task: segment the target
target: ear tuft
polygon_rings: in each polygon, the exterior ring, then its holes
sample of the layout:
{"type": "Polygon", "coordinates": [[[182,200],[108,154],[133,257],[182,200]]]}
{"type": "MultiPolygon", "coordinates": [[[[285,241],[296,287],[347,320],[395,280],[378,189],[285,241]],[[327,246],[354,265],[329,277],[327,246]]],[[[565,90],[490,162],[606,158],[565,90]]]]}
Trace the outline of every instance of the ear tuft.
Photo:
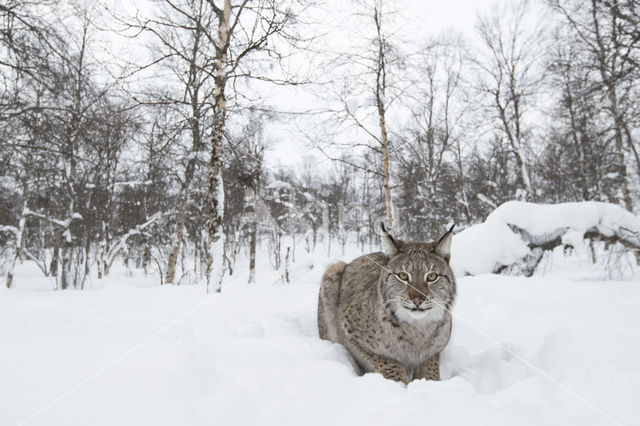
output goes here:
{"type": "Polygon", "coordinates": [[[385,253],[389,256],[394,256],[398,253],[400,246],[400,241],[396,240],[387,230],[385,225],[382,220],[380,223],[382,243],[385,253]]]}
{"type": "Polygon", "coordinates": [[[435,246],[434,252],[441,257],[446,261],[449,262],[450,258],[450,251],[453,232],[455,225],[454,223],[450,228],[438,241],[435,246]]]}

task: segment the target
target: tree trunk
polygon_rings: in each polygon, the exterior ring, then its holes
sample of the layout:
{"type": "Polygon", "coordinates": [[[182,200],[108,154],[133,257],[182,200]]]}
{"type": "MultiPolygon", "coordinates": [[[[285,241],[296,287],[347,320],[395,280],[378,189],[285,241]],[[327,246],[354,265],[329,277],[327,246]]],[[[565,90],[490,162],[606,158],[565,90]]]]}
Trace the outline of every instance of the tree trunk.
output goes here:
{"type": "Polygon", "coordinates": [[[60,247],[62,236],[62,232],[57,228],[54,232],[54,244],[50,266],[50,270],[51,276],[57,278],[59,270],[58,270],[60,254],[60,247]]]}
{"type": "Polygon", "coordinates": [[[288,283],[290,282],[289,275],[290,252],[290,250],[291,248],[288,246],[286,251],[285,260],[285,270],[284,272],[285,282],[288,283]]]}
{"type": "Polygon", "coordinates": [[[165,283],[168,284],[173,284],[175,279],[175,273],[178,255],[183,242],[184,225],[186,212],[186,194],[181,197],[176,228],[175,242],[169,255],[167,263],[167,269],[165,283]]]}
{"type": "Polygon", "coordinates": [[[15,266],[20,255],[20,246],[18,246],[18,238],[16,238],[16,241],[15,252],[13,255],[11,263],[7,272],[6,282],[6,286],[7,288],[11,288],[13,282],[14,272],[15,266]]]}
{"type": "Polygon", "coordinates": [[[598,6],[596,0],[591,0],[591,13],[593,17],[593,32],[597,46],[594,46],[598,60],[598,69],[603,84],[606,89],[609,102],[609,110],[613,124],[614,131],[615,153],[618,158],[618,170],[622,194],[622,201],[625,207],[628,211],[632,211],[632,204],[628,186],[627,175],[623,145],[623,121],[621,117],[620,107],[617,92],[619,83],[616,70],[616,59],[619,59],[619,53],[615,48],[617,44],[615,15],[617,7],[617,3],[606,11],[609,12],[614,9],[613,14],[612,31],[610,34],[614,43],[613,53],[611,47],[602,35],[598,19],[602,14],[597,14],[598,6]]]}
{"type": "Polygon", "coordinates": [[[275,269],[279,271],[281,270],[281,239],[282,235],[280,230],[275,231],[275,238],[273,254],[274,254],[274,259],[275,269]]]}
{"type": "Polygon", "coordinates": [[[386,221],[388,232],[393,235],[393,209],[390,184],[389,154],[389,143],[385,116],[386,72],[385,43],[381,28],[381,12],[376,7],[375,14],[375,21],[377,29],[378,41],[377,75],[376,76],[376,99],[379,118],[379,124],[381,135],[381,141],[383,168],[383,180],[382,184],[384,191],[385,199],[386,221]]]}
{"type": "Polygon", "coordinates": [[[175,279],[175,271],[178,257],[180,250],[184,243],[184,233],[187,205],[189,198],[191,185],[195,174],[197,162],[197,156],[201,149],[201,128],[200,119],[202,106],[199,97],[199,85],[195,83],[197,79],[198,68],[196,62],[198,51],[200,33],[198,32],[193,44],[189,70],[190,77],[188,87],[188,91],[191,103],[191,116],[189,121],[191,136],[191,150],[189,159],[186,166],[184,180],[181,191],[176,229],[175,232],[174,243],[167,262],[166,284],[173,284],[175,279]]]}
{"type": "MultiPolygon", "coordinates": [[[[328,245],[329,247],[329,211],[328,206],[325,202],[322,207],[322,221],[321,225],[322,233],[322,242],[328,245]]],[[[330,252],[330,247],[328,249],[330,252]]]]}
{"type": "Polygon", "coordinates": [[[81,278],[81,283],[80,288],[84,290],[84,285],[86,278],[90,272],[89,263],[89,259],[91,248],[91,243],[89,237],[85,235],[85,240],[83,258],[82,257],[83,262],[82,267],[83,274],[81,278]]]}
{"type": "Polygon", "coordinates": [[[222,227],[224,211],[224,190],[222,174],[223,141],[227,109],[225,94],[225,88],[228,76],[226,68],[229,45],[230,18],[231,10],[230,0],[225,0],[223,10],[219,17],[217,58],[214,64],[214,80],[215,84],[214,99],[214,120],[210,142],[209,183],[210,217],[208,223],[208,243],[207,292],[211,284],[215,285],[215,292],[221,292],[221,284],[223,276],[224,248],[224,235],[222,227]]]}
{"type": "Polygon", "coordinates": [[[609,93],[610,109],[614,124],[614,135],[616,155],[619,159],[618,166],[618,172],[620,176],[619,180],[620,180],[622,195],[622,200],[626,209],[633,212],[633,208],[627,179],[627,168],[625,162],[623,143],[623,133],[622,124],[619,115],[616,89],[615,85],[611,84],[607,88],[609,93]]]}
{"type": "Polygon", "coordinates": [[[67,289],[69,285],[69,281],[71,273],[70,269],[71,267],[71,248],[69,243],[63,242],[62,251],[60,266],[61,268],[59,276],[59,288],[63,290],[67,289]]]}
{"type": "MultiPolygon", "coordinates": [[[[338,230],[341,246],[343,256],[345,253],[345,248],[347,237],[347,235],[344,224],[344,219],[345,209],[344,202],[340,201],[338,205],[338,230]]],[[[295,245],[295,239],[294,242],[295,245]]]]}
{"type": "Polygon", "coordinates": [[[255,220],[251,224],[250,232],[249,263],[249,277],[248,284],[255,284],[255,272],[256,250],[256,244],[257,224],[255,220]]]}
{"type": "MultiPolygon", "coordinates": [[[[390,182],[390,177],[388,153],[388,142],[383,142],[383,168],[384,172],[383,183],[382,183],[384,191],[385,197],[386,225],[388,230],[390,234],[393,234],[393,208],[391,195],[390,182]]],[[[386,140],[386,129],[383,132],[383,141],[386,140]]]]}
{"type": "Polygon", "coordinates": [[[26,219],[25,213],[26,209],[26,201],[23,201],[23,207],[21,216],[19,221],[18,226],[15,237],[15,247],[13,257],[9,268],[7,272],[6,287],[11,288],[13,281],[15,265],[16,265],[17,261],[21,254],[22,246],[23,242],[24,230],[26,219]]]}

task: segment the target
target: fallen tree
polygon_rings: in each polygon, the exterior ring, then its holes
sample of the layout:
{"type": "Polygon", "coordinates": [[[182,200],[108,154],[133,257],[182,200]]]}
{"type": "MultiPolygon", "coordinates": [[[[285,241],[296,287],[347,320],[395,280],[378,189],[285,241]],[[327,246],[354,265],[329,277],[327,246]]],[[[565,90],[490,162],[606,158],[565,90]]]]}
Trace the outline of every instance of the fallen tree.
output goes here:
{"type": "Polygon", "coordinates": [[[514,201],[510,201],[501,205],[489,215],[484,223],[469,227],[454,237],[452,263],[457,273],[463,275],[473,275],[483,273],[502,273],[507,272],[529,276],[533,275],[544,256],[561,246],[568,252],[578,246],[586,244],[591,248],[592,263],[596,263],[596,252],[593,248],[596,242],[604,242],[604,249],[608,250],[614,245],[635,256],[636,264],[640,264],[640,218],[616,205],[599,202],[581,202],[546,205],[514,201]]]}

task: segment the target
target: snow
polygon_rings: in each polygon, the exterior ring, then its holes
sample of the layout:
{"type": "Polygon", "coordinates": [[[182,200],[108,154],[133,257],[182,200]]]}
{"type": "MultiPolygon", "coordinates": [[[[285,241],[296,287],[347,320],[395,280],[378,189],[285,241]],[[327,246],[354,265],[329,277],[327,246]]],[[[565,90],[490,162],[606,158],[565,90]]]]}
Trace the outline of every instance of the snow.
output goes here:
{"type": "Polygon", "coordinates": [[[153,183],[151,180],[141,181],[135,180],[131,180],[133,181],[126,181],[116,182],[112,185],[115,186],[124,186],[132,188],[136,186],[142,185],[143,186],[151,185],[153,183]]]}
{"type": "Polygon", "coordinates": [[[347,112],[352,115],[354,115],[357,113],[360,106],[360,103],[358,99],[354,97],[350,97],[352,98],[347,99],[346,104],[345,104],[347,112]]]}
{"type": "Polygon", "coordinates": [[[289,183],[276,179],[273,180],[273,181],[269,183],[267,187],[270,189],[282,189],[287,190],[291,188],[291,186],[289,183]]]}
{"type": "Polygon", "coordinates": [[[415,381],[406,386],[375,375],[355,376],[348,354],[341,346],[318,339],[316,324],[316,301],[320,276],[330,259],[301,254],[291,270],[293,285],[271,285],[275,273],[264,259],[258,258],[257,285],[245,285],[247,274],[226,277],[222,294],[206,294],[203,286],[157,286],[157,277],[115,271],[104,280],[94,280],[86,291],[50,291],[51,284],[27,263],[19,267],[15,289],[0,289],[0,402],[1,424],[56,425],[301,425],[478,424],[507,425],[575,425],[640,424],[633,401],[640,395],[640,282],[581,282],[549,276],[527,278],[487,275],[459,278],[452,338],[442,356],[442,382],[415,381]]]}
{"type": "Polygon", "coordinates": [[[240,259],[233,276],[224,275],[222,294],[205,292],[205,285],[159,286],[157,276],[115,269],[104,280],[91,280],[84,291],[51,291],[56,282],[41,275],[32,261],[17,266],[13,289],[0,289],[0,402],[2,424],[55,425],[215,425],[365,425],[412,424],[573,425],[640,424],[633,402],[640,393],[640,281],[601,281],[605,269],[616,271],[617,278],[636,277],[620,266],[636,264],[631,253],[597,243],[591,246],[584,243],[584,232],[591,229],[630,240],[640,235],[640,220],[624,209],[603,203],[569,203],[552,206],[510,201],[497,208],[484,223],[472,226],[453,236],[451,264],[458,277],[458,297],[453,309],[454,325],[451,339],[441,358],[442,382],[415,381],[406,386],[374,374],[356,376],[348,353],[340,346],[319,339],[316,326],[317,287],[325,267],[339,258],[348,261],[360,253],[355,247],[318,247],[315,253],[299,252],[290,270],[292,284],[283,286],[280,272],[271,269],[268,250],[258,250],[256,285],[247,285],[246,259],[240,259]],[[500,265],[511,265],[532,252],[514,226],[542,240],[561,235],[563,244],[543,258],[532,278],[486,274],[500,265]],[[317,253],[334,253],[333,259],[317,253]]]}
{"type": "Polygon", "coordinates": [[[13,235],[18,236],[19,234],[19,229],[13,226],[0,225],[0,233],[5,232],[15,234],[13,235]]]}
{"type": "Polygon", "coordinates": [[[622,227],[640,234],[640,219],[620,206],[608,203],[591,201],[554,204],[538,204],[515,201],[510,201],[501,205],[487,217],[487,221],[497,220],[506,223],[512,224],[526,230],[531,234],[536,235],[551,233],[560,228],[568,227],[572,229],[585,231],[594,226],[616,230],[622,227]]]}
{"type": "MultiPolygon", "coordinates": [[[[509,227],[514,226],[525,231],[537,242],[549,241],[560,235],[564,244],[570,244],[579,250],[585,245],[583,236],[586,231],[594,229],[607,236],[617,236],[636,245],[640,244],[640,218],[617,205],[600,202],[579,202],[548,205],[517,201],[508,201],[497,208],[488,216],[484,223],[471,226],[455,235],[452,244],[452,267],[458,276],[469,274],[473,275],[494,272],[499,265],[511,265],[531,253],[527,243],[521,235],[509,227]]],[[[554,254],[557,258],[563,247],[557,247],[554,254]]]]}
{"type": "Polygon", "coordinates": [[[468,274],[473,275],[492,272],[497,264],[508,265],[513,263],[527,255],[530,251],[526,243],[503,222],[487,220],[484,224],[472,225],[453,237],[452,246],[451,266],[457,276],[468,274]]]}
{"type": "Polygon", "coordinates": [[[488,205],[495,209],[497,206],[494,202],[489,199],[488,197],[481,193],[477,193],[479,194],[476,194],[477,198],[488,205]]]}

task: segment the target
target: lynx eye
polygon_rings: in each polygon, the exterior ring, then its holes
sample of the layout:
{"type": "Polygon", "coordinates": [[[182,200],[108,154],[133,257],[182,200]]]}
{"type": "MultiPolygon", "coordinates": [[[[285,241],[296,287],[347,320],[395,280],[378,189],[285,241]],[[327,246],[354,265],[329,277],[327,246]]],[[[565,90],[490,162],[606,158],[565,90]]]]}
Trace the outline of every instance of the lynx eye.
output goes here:
{"type": "Polygon", "coordinates": [[[403,272],[399,272],[397,275],[398,278],[403,281],[407,281],[408,279],[409,278],[407,273],[403,272]]]}
{"type": "Polygon", "coordinates": [[[436,280],[439,277],[437,273],[433,272],[431,272],[427,274],[427,278],[426,276],[428,282],[432,282],[436,280]]]}

